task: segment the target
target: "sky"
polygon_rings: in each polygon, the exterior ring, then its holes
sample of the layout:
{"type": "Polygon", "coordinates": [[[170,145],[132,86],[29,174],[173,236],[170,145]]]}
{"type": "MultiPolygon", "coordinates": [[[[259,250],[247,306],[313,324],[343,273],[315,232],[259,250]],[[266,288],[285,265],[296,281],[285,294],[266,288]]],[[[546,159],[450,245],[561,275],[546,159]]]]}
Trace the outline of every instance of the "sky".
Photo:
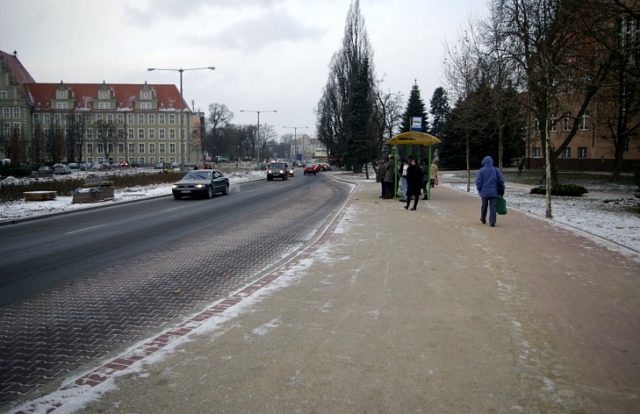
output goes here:
{"type": "MultiPolygon", "coordinates": [[[[279,135],[290,133],[315,135],[316,117],[314,111],[327,80],[329,64],[333,55],[341,49],[346,19],[352,0],[147,0],[21,0],[2,2],[2,23],[0,27],[0,50],[9,53],[18,52],[18,58],[38,83],[130,83],[173,84],[179,87],[180,77],[178,69],[183,69],[183,96],[192,108],[207,113],[210,103],[225,104],[234,115],[232,124],[256,124],[259,116],[261,125],[270,124],[279,135]],[[175,69],[175,71],[147,71],[148,67],[175,69]],[[216,70],[185,70],[213,66],[216,70]]],[[[427,108],[435,89],[446,84],[443,68],[445,43],[452,44],[468,20],[483,17],[488,0],[360,0],[360,8],[372,49],[376,79],[383,79],[382,91],[404,94],[405,102],[415,81],[427,108]]]]}

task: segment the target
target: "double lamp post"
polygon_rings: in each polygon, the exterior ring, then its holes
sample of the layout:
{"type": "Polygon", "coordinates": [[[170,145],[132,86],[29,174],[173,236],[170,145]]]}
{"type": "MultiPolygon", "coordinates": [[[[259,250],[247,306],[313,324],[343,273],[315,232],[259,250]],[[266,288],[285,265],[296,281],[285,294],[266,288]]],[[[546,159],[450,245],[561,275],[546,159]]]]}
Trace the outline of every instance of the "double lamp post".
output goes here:
{"type": "Polygon", "coordinates": [[[215,70],[215,67],[209,66],[210,67],[187,68],[148,68],[147,71],[176,71],[180,73],[180,172],[184,171],[185,151],[185,138],[183,110],[183,72],[187,71],[200,70],[215,70]]]}

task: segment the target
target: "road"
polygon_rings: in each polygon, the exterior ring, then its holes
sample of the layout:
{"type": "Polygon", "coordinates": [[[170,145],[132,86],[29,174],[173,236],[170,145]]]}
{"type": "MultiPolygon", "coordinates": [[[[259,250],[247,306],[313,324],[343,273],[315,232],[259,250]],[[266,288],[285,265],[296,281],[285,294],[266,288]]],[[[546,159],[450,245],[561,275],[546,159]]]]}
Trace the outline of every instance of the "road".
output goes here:
{"type": "Polygon", "coordinates": [[[232,185],[229,196],[217,196],[210,200],[160,198],[0,227],[0,236],[4,246],[0,255],[0,359],[0,405],[45,390],[72,371],[87,363],[94,363],[103,356],[122,348],[184,315],[192,312],[258,277],[261,273],[311,241],[317,230],[343,205],[351,187],[322,175],[308,176],[300,175],[286,181],[259,181],[232,185]]]}

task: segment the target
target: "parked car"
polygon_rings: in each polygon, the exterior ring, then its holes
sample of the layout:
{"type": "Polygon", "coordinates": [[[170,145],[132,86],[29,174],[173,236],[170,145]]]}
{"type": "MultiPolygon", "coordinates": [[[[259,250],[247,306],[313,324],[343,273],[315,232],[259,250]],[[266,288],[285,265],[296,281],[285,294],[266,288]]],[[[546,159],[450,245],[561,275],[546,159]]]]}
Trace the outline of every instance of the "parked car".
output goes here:
{"type": "Polygon", "coordinates": [[[309,164],[304,167],[303,172],[304,175],[311,174],[316,175],[317,171],[318,173],[318,169],[317,165],[313,165],[309,164]]]}
{"type": "Polygon", "coordinates": [[[267,165],[267,181],[271,181],[275,178],[279,178],[283,180],[287,180],[289,173],[287,164],[279,162],[273,162],[267,165]]]}
{"type": "Polygon", "coordinates": [[[175,199],[178,200],[185,196],[212,198],[214,194],[220,192],[224,195],[228,195],[229,185],[229,179],[223,175],[219,170],[195,170],[189,172],[179,181],[172,185],[172,192],[175,199]]]}
{"type": "Polygon", "coordinates": [[[51,177],[54,173],[53,169],[51,167],[47,166],[43,166],[39,167],[36,173],[36,176],[41,177],[51,177]]]}
{"type": "Polygon", "coordinates": [[[54,174],[59,175],[64,175],[71,174],[72,170],[66,165],[62,164],[54,164],[53,169],[54,174]]]}
{"type": "Polygon", "coordinates": [[[154,165],[154,169],[163,169],[163,164],[165,163],[161,162],[156,162],[154,165]]]}

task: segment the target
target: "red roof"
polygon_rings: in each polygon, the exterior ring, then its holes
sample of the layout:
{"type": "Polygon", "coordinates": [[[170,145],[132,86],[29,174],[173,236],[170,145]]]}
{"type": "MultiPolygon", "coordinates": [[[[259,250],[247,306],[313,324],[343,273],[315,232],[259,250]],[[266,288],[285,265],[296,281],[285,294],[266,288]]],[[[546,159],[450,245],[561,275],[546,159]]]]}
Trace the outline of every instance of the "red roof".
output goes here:
{"type": "Polygon", "coordinates": [[[13,75],[14,79],[17,83],[21,85],[25,83],[34,83],[35,81],[17,58],[17,53],[12,54],[8,54],[4,52],[0,51],[0,60],[3,60],[7,64],[9,72],[13,75]]]}
{"type": "MultiPolygon", "coordinates": [[[[34,83],[25,84],[27,90],[31,97],[33,104],[36,109],[45,109],[47,104],[51,99],[55,99],[57,89],[61,84],[71,91],[71,98],[75,100],[77,108],[87,108],[87,103],[91,104],[88,108],[95,109],[92,104],[94,100],[98,98],[100,88],[106,85],[112,92],[112,96],[117,102],[117,109],[128,110],[135,110],[134,101],[140,96],[140,92],[145,86],[145,84],[109,84],[99,83],[91,84],[69,83],[34,83]]],[[[158,110],[176,111],[180,111],[180,94],[178,89],[175,85],[167,84],[149,84],[148,86],[154,94],[153,98],[158,100],[158,110]]],[[[183,99],[183,111],[190,111],[189,105],[183,99]]]]}

